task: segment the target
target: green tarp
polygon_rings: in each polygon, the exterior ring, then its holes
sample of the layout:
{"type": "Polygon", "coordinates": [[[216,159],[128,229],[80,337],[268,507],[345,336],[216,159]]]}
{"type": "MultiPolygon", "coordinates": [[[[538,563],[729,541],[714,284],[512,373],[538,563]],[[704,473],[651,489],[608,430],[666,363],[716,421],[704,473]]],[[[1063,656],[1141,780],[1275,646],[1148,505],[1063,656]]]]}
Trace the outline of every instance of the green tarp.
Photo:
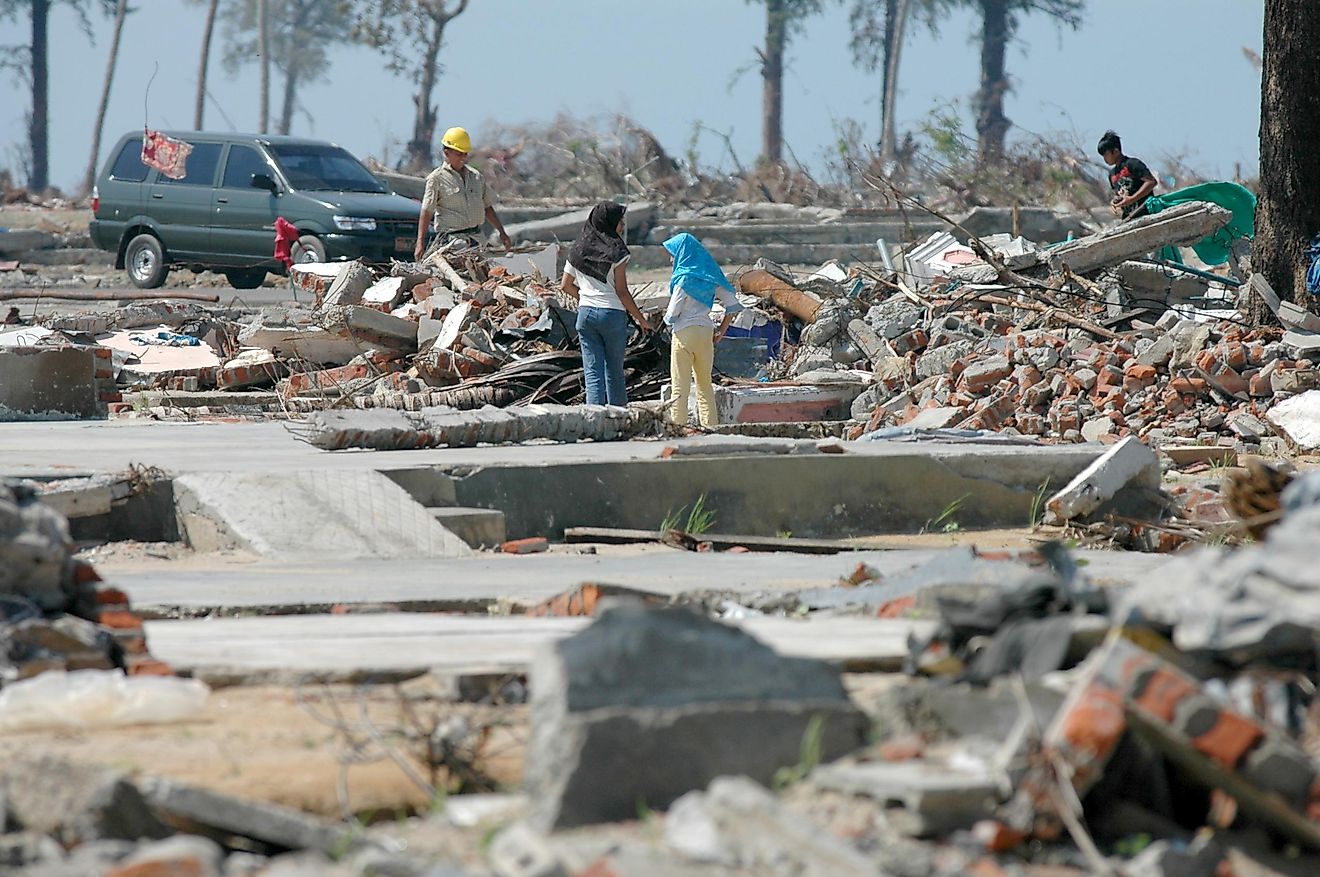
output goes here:
{"type": "MultiPolygon", "coordinates": [[[[1253,239],[1256,198],[1249,190],[1235,183],[1223,182],[1209,182],[1158,195],[1152,195],[1145,204],[1150,214],[1155,214],[1179,204],[1196,201],[1213,203],[1231,211],[1233,217],[1224,228],[1192,246],[1198,257],[1207,265],[1220,265],[1229,261],[1229,248],[1235,238],[1253,239]]],[[[1161,257],[1179,262],[1176,248],[1166,247],[1160,253],[1161,257]]]]}

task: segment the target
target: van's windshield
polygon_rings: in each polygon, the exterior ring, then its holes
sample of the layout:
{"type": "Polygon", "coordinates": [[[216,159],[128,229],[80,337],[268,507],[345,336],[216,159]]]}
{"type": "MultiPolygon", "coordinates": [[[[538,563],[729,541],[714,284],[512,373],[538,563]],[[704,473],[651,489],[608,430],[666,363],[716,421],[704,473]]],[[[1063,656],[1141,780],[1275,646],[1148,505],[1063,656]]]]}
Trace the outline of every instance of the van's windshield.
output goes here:
{"type": "Polygon", "coordinates": [[[276,161],[291,186],[298,190],[385,193],[386,189],[362,164],[343,148],[326,145],[313,145],[280,144],[269,146],[276,161]]]}

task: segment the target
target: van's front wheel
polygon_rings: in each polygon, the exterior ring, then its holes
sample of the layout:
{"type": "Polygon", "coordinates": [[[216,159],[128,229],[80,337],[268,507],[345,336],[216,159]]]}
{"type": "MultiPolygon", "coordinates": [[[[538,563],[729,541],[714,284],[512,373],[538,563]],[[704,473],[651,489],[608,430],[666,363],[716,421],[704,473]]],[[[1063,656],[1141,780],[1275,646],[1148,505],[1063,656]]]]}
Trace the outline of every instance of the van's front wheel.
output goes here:
{"type": "Polygon", "coordinates": [[[224,275],[233,288],[243,290],[259,288],[263,283],[267,275],[267,271],[263,269],[241,268],[225,269],[224,275]]]}
{"type": "Polygon", "coordinates": [[[326,262],[326,252],[323,242],[313,234],[303,234],[291,247],[291,257],[295,263],[326,262]]]}
{"type": "Polygon", "coordinates": [[[137,288],[150,289],[158,288],[163,284],[168,273],[168,268],[160,242],[154,235],[143,233],[134,237],[129,243],[125,251],[125,263],[130,280],[137,288]]]}

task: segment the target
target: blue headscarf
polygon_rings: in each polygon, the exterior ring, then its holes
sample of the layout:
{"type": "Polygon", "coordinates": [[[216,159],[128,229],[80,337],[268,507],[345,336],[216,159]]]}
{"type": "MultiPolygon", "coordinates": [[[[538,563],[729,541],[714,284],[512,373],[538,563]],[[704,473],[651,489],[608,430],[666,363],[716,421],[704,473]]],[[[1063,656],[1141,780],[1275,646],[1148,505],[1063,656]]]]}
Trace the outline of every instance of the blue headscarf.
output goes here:
{"type": "Polygon", "coordinates": [[[681,285],[685,294],[709,308],[713,307],[716,287],[723,287],[731,292],[735,291],[717,263],[697,238],[683,231],[664,241],[664,246],[674,258],[674,266],[670,282],[671,296],[677,286],[681,285]]]}

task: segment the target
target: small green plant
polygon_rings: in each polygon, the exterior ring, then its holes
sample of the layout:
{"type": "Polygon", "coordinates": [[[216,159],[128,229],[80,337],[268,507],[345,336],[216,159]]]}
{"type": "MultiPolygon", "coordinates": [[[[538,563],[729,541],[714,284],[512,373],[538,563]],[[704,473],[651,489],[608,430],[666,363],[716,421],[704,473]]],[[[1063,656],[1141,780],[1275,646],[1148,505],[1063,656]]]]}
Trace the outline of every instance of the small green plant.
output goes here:
{"type": "Polygon", "coordinates": [[[781,539],[788,539],[792,538],[792,531],[786,529],[777,531],[776,536],[781,539]]]}
{"type": "Polygon", "coordinates": [[[800,749],[800,760],[796,765],[781,768],[776,771],[773,778],[773,785],[776,790],[782,789],[806,778],[821,762],[823,746],[824,716],[816,713],[809,721],[804,733],[800,749]]]}
{"type": "Polygon", "coordinates": [[[706,494],[702,493],[698,498],[689,512],[688,507],[684,506],[675,511],[671,510],[662,521],[660,527],[660,532],[664,533],[673,530],[679,530],[690,535],[700,535],[708,531],[715,521],[716,517],[715,512],[706,508],[706,494]]]}
{"type": "Polygon", "coordinates": [[[1041,483],[1033,494],[1030,506],[1029,514],[1028,527],[1033,530],[1037,528],[1042,521],[1049,484],[1047,479],[1041,483]]]}
{"type": "Polygon", "coordinates": [[[937,528],[943,533],[953,533],[959,530],[960,526],[954,517],[961,508],[964,501],[968,498],[969,494],[965,494],[952,501],[934,518],[928,521],[921,532],[929,532],[937,528]]]}
{"type": "Polygon", "coordinates": [[[640,823],[647,824],[651,823],[654,818],[654,813],[643,796],[639,796],[636,800],[636,806],[637,818],[640,823]]]}

